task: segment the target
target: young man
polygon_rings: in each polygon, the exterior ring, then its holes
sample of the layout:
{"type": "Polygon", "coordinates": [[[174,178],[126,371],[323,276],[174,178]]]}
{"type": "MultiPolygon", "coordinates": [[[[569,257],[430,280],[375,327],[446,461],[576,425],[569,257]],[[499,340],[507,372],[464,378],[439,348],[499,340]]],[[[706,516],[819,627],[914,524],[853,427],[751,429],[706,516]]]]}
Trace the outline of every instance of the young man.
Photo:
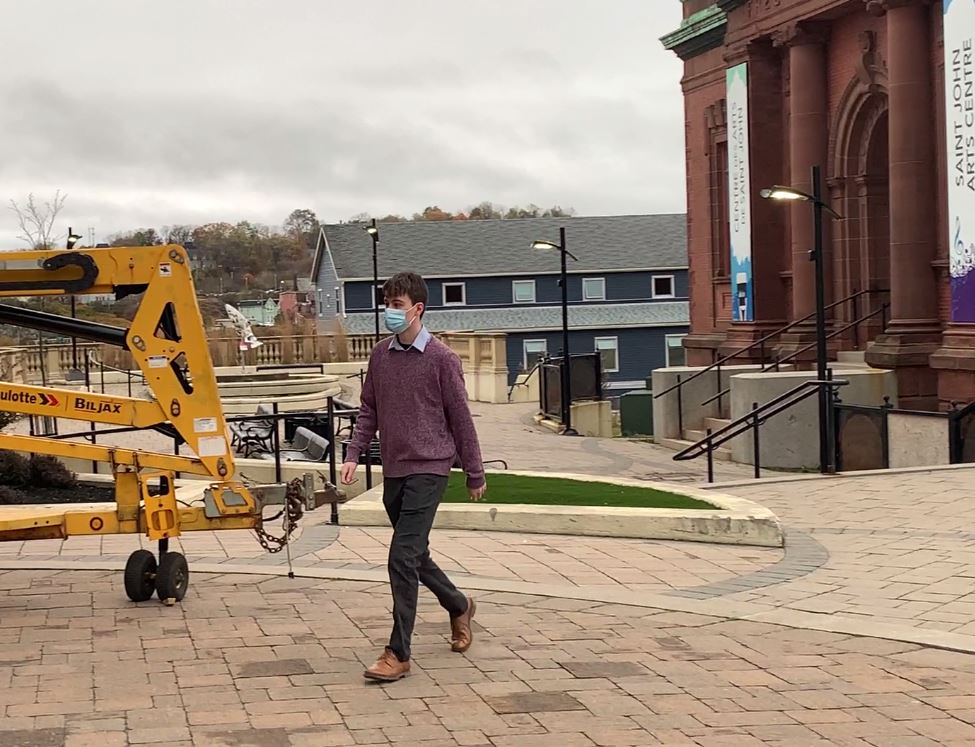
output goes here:
{"type": "Polygon", "coordinates": [[[471,622],[476,610],[474,601],[460,592],[434,562],[429,551],[429,534],[451,470],[458,457],[467,477],[470,500],[479,500],[485,493],[486,485],[478,439],[468,405],[461,363],[454,351],[433,337],[421,322],[429,294],[424,280],[415,273],[398,273],[384,284],[386,327],[394,336],[379,343],[372,352],[361,396],[361,409],[342,471],[342,483],[352,484],[359,459],[379,429],[384,479],[384,505],[394,530],[389,552],[388,566],[393,602],[393,629],[389,645],[377,662],[363,673],[367,679],[390,682],[406,676],[410,670],[410,645],[415,622],[419,581],[432,591],[451,618],[452,651],[466,653],[472,642],[471,622]]]}

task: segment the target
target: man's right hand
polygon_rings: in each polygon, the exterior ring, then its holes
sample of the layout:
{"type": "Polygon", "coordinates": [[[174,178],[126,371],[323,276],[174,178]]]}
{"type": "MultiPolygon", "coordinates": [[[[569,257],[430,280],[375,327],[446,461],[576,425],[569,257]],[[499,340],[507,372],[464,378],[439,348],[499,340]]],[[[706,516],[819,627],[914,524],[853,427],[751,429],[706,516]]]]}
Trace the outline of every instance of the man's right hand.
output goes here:
{"type": "Polygon", "coordinates": [[[356,480],[356,474],[358,466],[357,462],[346,462],[342,464],[341,479],[342,485],[352,485],[356,480]]]}

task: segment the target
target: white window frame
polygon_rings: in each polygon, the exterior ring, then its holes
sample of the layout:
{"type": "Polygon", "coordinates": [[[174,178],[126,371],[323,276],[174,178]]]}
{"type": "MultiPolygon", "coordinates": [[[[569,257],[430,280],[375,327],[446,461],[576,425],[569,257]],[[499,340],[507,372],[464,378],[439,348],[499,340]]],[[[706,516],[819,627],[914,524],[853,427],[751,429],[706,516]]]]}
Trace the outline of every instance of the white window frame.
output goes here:
{"type": "Polygon", "coordinates": [[[676,283],[674,275],[653,275],[651,279],[651,297],[655,299],[665,299],[676,298],[676,283]],[[669,279],[671,286],[671,294],[656,294],[656,281],[659,279],[669,279]]]}
{"type": "Polygon", "coordinates": [[[371,307],[373,309],[377,308],[381,310],[385,309],[385,297],[380,295],[383,293],[383,284],[378,284],[374,286],[373,303],[371,307]],[[383,302],[380,302],[380,298],[382,298],[383,302]]]}
{"type": "MultiPolygon", "coordinates": [[[[687,336],[685,332],[678,334],[671,334],[665,335],[665,353],[666,367],[671,367],[672,366],[670,358],[671,348],[670,342],[673,338],[681,341],[680,347],[683,347],[682,340],[687,336]]],[[[686,349],[685,352],[685,361],[684,365],[686,365],[686,349]]]]}
{"type": "Polygon", "coordinates": [[[535,279],[529,280],[512,280],[512,299],[514,304],[529,304],[537,302],[537,289],[535,279]],[[532,298],[529,300],[518,300],[516,289],[519,285],[526,285],[531,284],[532,294],[532,298]]]}
{"type": "Polygon", "coordinates": [[[444,306],[462,306],[466,305],[466,282],[442,282],[442,302],[444,306]],[[461,287],[461,301],[457,302],[447,302],[447,287],[461,287]]]}
{"type": "Polygon", "coordinates": [[[611,369],[606,367],[602,369],[604,373],[618,373],[620,369],[620,361],[619,338],[616,336],[603,336],[594,338],[594,352],[601,354],[604,350],[599,348],[599,341],[613,341],[613,349],[616,355],[616,367],[611,369]]]}
{"type": "Polygon", "coordinates": [[[537,338],[533,339],[527,339],[523,340],[523,358],[522,362],[524,371],[528,371],[530,367],[528,364],[528,354],[529,352],[527,348],[528,344],[533,343],[540,343],[542,346],[542,350],[538,352],[543,356],[547,354],[547,339],[541,338],[537,338]]]}
{"type": "Polygon", "coordinates": [[[582,279],[582,296],[584,302],[606,301],[606,281],[605,277],[590,277],[582,279]],[[601,286],[601,291],[600,295],[593,297],[588,296],[586,292],[586,284],[592,282],[598,282],[601,286]]]}

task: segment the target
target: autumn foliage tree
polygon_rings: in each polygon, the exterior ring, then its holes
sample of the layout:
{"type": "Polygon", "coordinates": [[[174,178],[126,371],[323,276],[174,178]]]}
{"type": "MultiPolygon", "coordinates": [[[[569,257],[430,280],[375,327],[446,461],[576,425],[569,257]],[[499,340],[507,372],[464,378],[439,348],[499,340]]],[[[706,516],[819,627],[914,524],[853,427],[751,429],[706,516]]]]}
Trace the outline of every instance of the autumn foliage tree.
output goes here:
{"type": "Polygon", "coordinates": [[[115,234],[109,237],[109,244],[114,247],[135,246],[154,246],[166,243],[161,235],[153,228],[142,228],[132,231],[115,234]]]}
{"type": "MultiPolygon", "coordinates": [[[[558,205],[545,209],[533,204],[522,207],[516,206],[507,209],[489,201],[484,201],[464,211],[449,212],[436,205],[427,207],[421,212],[415,212],[410,219],[397,214],[390,214],[376,220],[380,223],[473,220],[519,219],[545,217],[571,217],[576,213],[573,208],[564,209],[558,205]]],[[[351,217],[347,222],[352,223],[365,223],[373,219],[369,213],[363,212],[351,217]]]]}
{"type": "Polygon", "coordinates": [[[280,289],[283,282],[290,288],[298,277],[308,277],[320,225],[316,214],[307,208],[291,211],[279,229],[244,220],[236,223],[213,222],[195,226],[182,224],[164,226],[159,230],[150,227],[121,232],[110,237],[108,242],[113,246],[149,246],[165,244],[179,244],[189,249],[198,290],[209,293],[249,289],[253,290],[280,289]]]}

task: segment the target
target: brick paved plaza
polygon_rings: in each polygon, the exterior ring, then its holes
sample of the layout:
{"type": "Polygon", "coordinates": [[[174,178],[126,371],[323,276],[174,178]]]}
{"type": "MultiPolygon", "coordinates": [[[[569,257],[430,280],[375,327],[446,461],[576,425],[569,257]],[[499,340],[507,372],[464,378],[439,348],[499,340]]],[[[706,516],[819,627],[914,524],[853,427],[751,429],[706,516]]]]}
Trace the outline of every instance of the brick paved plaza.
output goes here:
{"type": "MultiPolygon", "coordinates": [[[[127,602],[118,570],[139,540],[129,537],[0,544],[0,745],[286,745],[687,745],[975,745],[975,554],[967,517],[975,469],[952,469],[892,475],[789,479],[719,488],[764,504],[780,515],[788,535],[785,550],[670,542],[452,531],[435,531],[433,545],[439,562],[479,599],[475,645],[465,657],[449,653],[444,615],[424,593],[412,677],[392,686],[367,686],[360,677],[388,636],[389,598],[385,580],[386,529],[327,526],[325,515],[312,515],[292,549],[298,579],[288,580],[283,556],[266,556],[247,532],[189,536],[181,543],[195,573],[188,598],[175,607],[127,602]]],[[[669,468],[689,482],[701,475],[684,465],[674,469],[668,453],[647,444],[558,438],[519,424],[495,428],[496,409],[479,409],[487,458],[505,458],[512,469],[560,469],[651,478],[669,468]]],[[[741,478],[742,471],[728,465],[724,479],[741,478]]]]}
{"type": "Polygon", "coordinates": [[[3,679],[3,744],[107,747],[126,744],[207,745],[529,745],[972,744],[975,656],[926,650],[914,645],[612,604],[500,593],[483,595],[476,647],[465,657],[449,653],[441,611],[426,601],[418,628],[415,675],[393,686],[366,685],[359,674],[388,632],[388,595],[384,584],[197,574],[196,592],[179,607],[127,604],[115,572],[8,572],[0,579],[4,592],[0,675],[3,679]]]}

